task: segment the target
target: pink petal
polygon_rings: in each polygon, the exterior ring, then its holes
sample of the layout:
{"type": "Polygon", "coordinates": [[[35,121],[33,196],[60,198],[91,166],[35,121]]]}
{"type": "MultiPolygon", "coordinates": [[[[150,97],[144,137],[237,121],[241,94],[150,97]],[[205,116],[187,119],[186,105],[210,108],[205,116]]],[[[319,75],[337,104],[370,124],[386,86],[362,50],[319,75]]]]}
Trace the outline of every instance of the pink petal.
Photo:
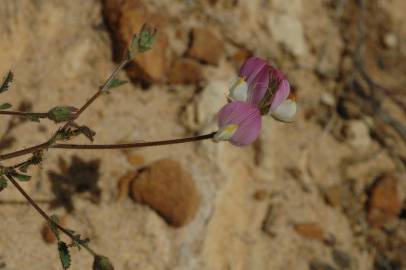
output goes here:
{"type": "Polygon", "coordinates": [[[254,105],[257,106],[261,101],[265,95],[268,88],[270,75],[269,72],[269,68],[265,68],[261,70],[261,71],[257,76],[253,82],[249,86],[249,92],[248,90],[249,98],[249,102],[254,105]]]}
{"type": "Polygon", "coordinates": [[[270,110],[271,112],[276,110],[276,109],[282,102],[288,98],[290,91],[290,86],[288,81],[282,72],[274,68],[273,67],[271,74],[271,79],[270,79],[272,83],[276,83],[277,87],[273,95],[271,102],[270,110]]]}
{"type": "Polygon", "coordinates": [[[261,127],[261,116],[260,111],[256,107],[249,104],[249,103],[237,101],[226,104],[219,112],[218,117],[219,128],[221,128],[230,124],[235,124],[239,126],[236,131],[231,138],[231,143],[235,145],[240,146],[246,145],[252,143],[259,135],[261,127]]]}
{"type": "Polygon", "coordinates": [[[245,62],[241,68],[240,67],[239,75],[240,77],[244,77],[248,84],[251,84],[258,74],[263,69],[268,65],[266,61],[262,59],[256,57],[252,57],[245,61],[245,62]]]}

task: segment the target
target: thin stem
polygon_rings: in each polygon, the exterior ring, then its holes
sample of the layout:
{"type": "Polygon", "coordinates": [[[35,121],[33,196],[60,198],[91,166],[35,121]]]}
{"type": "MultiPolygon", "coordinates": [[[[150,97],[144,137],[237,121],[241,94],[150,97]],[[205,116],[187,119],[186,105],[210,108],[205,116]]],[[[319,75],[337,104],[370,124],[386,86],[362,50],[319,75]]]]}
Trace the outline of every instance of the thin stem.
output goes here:
{"type": "Polygon", "coordinates": [[[213,138],[216,133],[217,132],[213,132],[208,134],[197,136],[178,139],[166,140],[146,142],[142,142],[125,144],[55,144],[49,147],[51,148],[66,149],[73,149],[92,150],[115,149],[121,149],[136,148],[147,147],[167,145],[185,143],[189,142],[200,141],[213,138]]]}
{"type": "Polygon", "coordinates": [[[92,149],[96,150],[109,149],[117,149],[136,148],[157,146],[166,145],[177,144],[198,141],[209,139],[213,138],[216,132],[213,132],[208,134],[197,136],[176,139],[156,141],[146,142],[141,142],[125,144],[92,144],[88,145],[84,144],[51,144],[48,142],[11,153],[0,155],[0,161],[28,154],[45,149],[51,148],[62,149],[77,149],[88,150],[92,149]]]}
{"type": "Polygon", "coordinates": [[[76,119],[101,95],[101,93],[107,91],[111,84],[118,74],[125,66],[129,61],[128,58],[124,58],[120,63],[113,71],[106,81],[94,95],[84,104],[74,116],[72,119],[65,123],[62,129],[65,129],[76,119]]]}
{"type": "Polygon", "coordinates": [[[13,115],[17,116],[28,117],[32,116],[40,118],[47,118],[48,114],[49,113],[42,113],[28,112],[14,111],[10,111],[0,110],[0,115],[13,115]]]}
{"type": "Polygon", "coordinates": [[[0,155],[0,161],[3,160],[9,159],[25,155],[33,153],[37,151],[45,149],[49,147],[50,143],[48,140],[47,142],[34,146],[24,149],[10,153],[6,154],[0,155]]]}
{"type": "MultiPolygon", "coordinates": [[[[30,196],[25,191],[11,175],[7,175],[7,177],[10,181],[25,198],[36,210],[45,220],[51,224],[53,224],[61,231],[68,236],[75,242],[76,238],[71,232],[52,220],[30,196]]],[[[95,253],[87,244],[85,244],[79,242],[80,245],[87,250],[94,256],[96,255],[96,251],[95,253]]]]}
{"type": "MultiPolygon", "coordinates": [[[[74,120],[78,118],[101,94],[104,91],[106,91],[121,69],[127,64],[129,60],[125,57],[120,63],[114,70],[107,80],[93,96],[81,107],[71,120],[67,122],[63,125],[62,130],[65,129],[72,124],[74,120]]],[[[54,135],[51,139],[44,143],[31,147],[10,153],[6,154],[0,155],[0,161],[17,157],[35,152],[44,149],[49,148],[53,141],[54,135]]],[[[23,113],[15,112],[10,114],[20,115],[23,113]]],[[[5,113],[10,111],[0,111],[5,113]]]]}

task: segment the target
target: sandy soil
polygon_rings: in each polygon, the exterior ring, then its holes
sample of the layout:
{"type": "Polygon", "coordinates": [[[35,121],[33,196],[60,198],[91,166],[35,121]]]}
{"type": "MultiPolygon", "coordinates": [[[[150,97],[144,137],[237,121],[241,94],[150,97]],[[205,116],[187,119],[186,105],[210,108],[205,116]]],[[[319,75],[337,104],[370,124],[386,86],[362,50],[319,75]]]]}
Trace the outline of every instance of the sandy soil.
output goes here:
{"type": "MultiPolygon", "coordinates": [[[[116,143],[181,137],[213,130],[215,114],[225,101],[224,95],[245,55],[253,54],[269,59],[286,73],[297,96],[300,107],[296,121],[291,124],[283,124],[265,118],[260,139],[253,146],[238,148],[227,143],[215,144],[210,141],[127,151],[73,151],[49,150],[40,166],[30,169],[31,181],[21,184],[48,213],[67,215],[66,226],[90,238],[92,247],[113,261],[116,269],[365,269],[406,269],[406,206],[406,144],[405,111],[406,37],[405,2],[401,0],[381,1],[325,1],[321,0],[223,1],[165,1],[143,1],[158,18],[161,33],[165,33],[168,43],[157,62],[167,66],[158,79],[140,78],[123,71],[119,77],[126,80],[131,75],[132,82],[101,97],[78,121],[96,131],[95,143],[116,143]],[[173,227],[151,208],[133,201],[129,196],[117,201],[119,178],[135,169],[128,156],[142,156],[146,165],[163,158],[176,159],[193,178],[201,199],[198,211],[191,223],[182,227],[173,227]],[[216,34],[224,48],[217,63],[209,64],[196,61],[201,77],[194,83],[167,85],[172,60],[188,58],[189,34],[196,27],[208,28],[216,34]],[[394,179],[390,192],[373,192],[382,179],[382,173],[394,179]],[[371,212],[377,209],[384,213],[378,217],[379,225],[371,219],[371,212]],[[83,178],[89,180],[81,190],[74,181],[83,178]],[[359,59],[363,59],[364,67],[360,67],[359,59]]],[[[22,104],[31,111],[45,111],[57,104],[80,106],[103,82],[115,66],[113,51],[117,46],[112,39],[103,14],[103,1],[1,0],[0,5],[0,75],[12,70],[16,76],[11,90],[1,95],[1,103],[8,102],[17,108],[22,104]]],[[[24,200],[15,188],[10,185],[0,195],[0,269],[61,269],[55,244],[45,243],[41,233],[45,222],[24,200]]],[[[58,128],[48,120],[35,123],[3,116],[0,125],[1,154],[6,153],[45,141],[58,128]],[[17,123],[9,130],[10,123],[17,123]]],[[[72,250],[72,269],[91,269],[92,258],[83,251],[72,250]]],[[[141,65],[141,69],[156,68],[152,59],[141,65]]],[[[10,165],[24,159],[5,160],[1,165],[10,165]]],[[[88,143],[84,137],[78,137],[73,142],[88,143]]]]}

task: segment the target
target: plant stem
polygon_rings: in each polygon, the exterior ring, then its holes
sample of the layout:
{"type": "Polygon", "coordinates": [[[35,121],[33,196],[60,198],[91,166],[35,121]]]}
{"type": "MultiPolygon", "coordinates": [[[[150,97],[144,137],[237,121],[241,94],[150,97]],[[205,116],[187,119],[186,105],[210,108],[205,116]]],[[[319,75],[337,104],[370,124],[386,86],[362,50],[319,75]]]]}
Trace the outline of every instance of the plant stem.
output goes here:
{"type": "MultiPolygon", "coordinates": [[[[72,122],[76,119],[96,100],[100,95],[103,91],[106,91],[119,72],[129,61],[126,57],[120,63],[113,71],[109,77],[106,81],[94,95],[81,107],[71,120],[67,122],[63,125],[62,129],[65,129],[72,124],[72,122]]],[[[4,160],[9,159],[28,154],[44,149],[49,148],[55,135],[51,139],[44,143],[31,147],[10,153],[8,154],[0,155],[0,160],[4,160]]],[[[31,113],[14,112],[8,113],[12,111],[0,111],[0,113],[2,112],[5,114],[26,115],[31,113]]]]}
{"type": "Polygon", "coordinates": [[[17,116],[28,117],[32,116],[40,118],[47,118],[48,114],[49,113],[42,113],[28,112],[12,111],[0,110],[0,115],[13,115],[17,116]]]}
{"type": "Polygon", "coordinates": [[[88,144],[90,145],[82,144],[54,144],[52,145],[48,142],[11,153],[0,155],[0,161],[32,153],[41,150],[50,148],[65,149],[77,149],[88,150],[92,149],[96,150],[109,149],[117,149],[136,148],[157,146],[166,145],[177,144],[198,141],[209,139],[213,138],[216,132],[213,132],[208,134],[196,136],[177,139],[165,140],[146,142],[141,142],[125,144],[88,144]]]}
{"type": "Polygon", "coordinates": [[[121,149],[136,148],[147,147],[167,145],[185,143],[189,142],[200,141],[213,138],[216,132],[213,132],[208,134],[191,137],[182,138],[178,139],[166,140],[146,142],[142,142],[125,144],[55,144],[49,147],[51,148],[66,149],[73,149],[92,150],[115,149],[121,149]]]}
{"type": "Polygon", "coordinates": [[[76,112],[73,118],[67,122],[66,122],[62,128],[63,129],[65,129],[76,119],[97,99],[103,92],[107,91],[111,84],[118,74],[125,66],[129,61],[128,58],[124,58],[120,63],[113,71],[106,81],[94,95],[80,108],[78,112],[76,112]]]}
{"type": "MultiPolygon", "coordinates": [[[[59,230],[68,236],[74,241],[76,240],[75,236],[68,230],[52,220],[29,195],[25,191],[11,175],[7,175],[7,177],[10,181],[25,198],[36,210],[46,221],[50,223],[55,225],[59,230]]],[[[86,244],[80,243],[79,241],[79,244],[95,257],[96,253],[86,244]]]]}

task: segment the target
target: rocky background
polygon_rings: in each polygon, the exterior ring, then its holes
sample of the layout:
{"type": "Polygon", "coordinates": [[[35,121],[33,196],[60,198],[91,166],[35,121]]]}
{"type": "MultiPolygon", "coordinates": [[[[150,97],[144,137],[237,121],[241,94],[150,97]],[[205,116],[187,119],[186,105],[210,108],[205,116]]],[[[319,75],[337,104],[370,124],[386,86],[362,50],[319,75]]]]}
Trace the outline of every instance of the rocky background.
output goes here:
{"type": "MultiPolygon", "coordinates": [[[[60,215],[65,226],[90,237],[93,248],[111,259],[117,269],[307,269],[320,270],[343,269],[406,270],[406,76],[406,2],[402,0],[268,0],[245,1],[231,0],[150,0],[68,0],[0,0],[0,75],[12,69],[16,76],[11,90],[1,95],[1,100],[25,111],[45,111],[57,104],[80,106],[103,82],[115,65],[133,32],[137,32],[145,20],[160,28],[153,50],[137,57],[119,77],[132,82],[100,98],[79,120],[97,132],[95,143],[113,143],[174,138],[209,132],[215,129],[215,114],[225,102],[225,95],[239,67],[247,57],[254,55],[266,58],[286,73],[297,96],[299,111],[295,123],[283,124],[265,118],[261,136],[253,146],[238,148],[226,143],[215,144],[210,141],[125,151],[49,151],[42,165],[31,170],[32,180],[22,185],[47,212],[60,215]]],[[[0,269],[61,269],[54,239],[41,218],[24,200],[14,187],[0,191],[0,269]]],[[[6,153],[45,141],[57,127],[45,119],[39,124],[3,115],[0,124],[0,152],[6,153]]],[[[92,258],[83,252],[73,251],[72,269],[91,269],[92,258]]],[[[74,142],[87,143],[85,138],[78,137],[74,142]]],[[[21,159],[3,162],[7,166],[21,159]]]]}

